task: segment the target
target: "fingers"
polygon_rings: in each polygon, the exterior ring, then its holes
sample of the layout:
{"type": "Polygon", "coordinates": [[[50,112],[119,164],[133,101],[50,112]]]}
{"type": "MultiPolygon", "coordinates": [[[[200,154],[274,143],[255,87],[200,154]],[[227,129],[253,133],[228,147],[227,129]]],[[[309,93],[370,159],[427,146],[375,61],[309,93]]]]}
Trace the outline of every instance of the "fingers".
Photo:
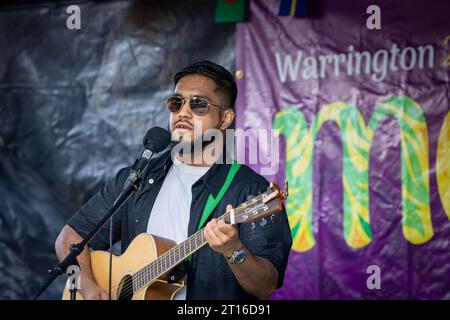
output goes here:
{"type": "Polygon", "coordinates": [[[222,220],[218,220],[216,224],[214,226],[215,230],[218,230],[218,232],[223,234],[225,235],[229,238],[234,238],[237,232],[236,227],[230,225],[226,223],[222,220]]]}
{"type": "Polygon", "coordinates": [[[215,236],[217,238],[224,244],[230,240],[235,239],[237,236],[237,230],[235,227],[231,226],[223,221],[224,220],[212,219],[209,224],[209,228],[215,236]]]}
{"type": "Polygon", "coordinates": [[[100,299],[103,300],[109,300],[109,296],[108,292],[102,289],[100,291],[100,299]]]}
{"type": "MultiPolygon", "coordinates": [[[[206,240],[211,248],[216,251],[225,255],[226,256],[230,256],[238,248],[242,246],[242,242],[240,240],[238,235],[238,231],[236,227],[228,224],[222,220],[215,218],[208,222],[204,230],[204,235],[206,240]]],[[[231,205],[227,205],[227,212],[233,209],[231,205]]]]}
{"type": "Polygon", "coordinates": [[[220,241],[208,225],[208,223],[204,230],[204,235],[206,240],[210,246],[214,248],[220,241]]]}
{"type": "Polygon", "coordinates": [[[80,292],[84,300],[109,300],[109,297],[108,292],[104,290],[94,282],[88,281],[84,281],[81,285],[80,292]]]}
{"type": "Polygon", "coordinates": [[[205,237],[208,242],[211,246],[219,246],[224,244],[227,240],[227,236],[220,232],[217,226],[217,219],[212,219],[207,225],[205,229],[205,237]]]}
{"type": "Polygon", "coordinates": [[[92,291],[87,291],[81,292],[82,296],[84,300],[103,300],[101,296],[100,291],[94,291],[90,290],[92,291]]]}

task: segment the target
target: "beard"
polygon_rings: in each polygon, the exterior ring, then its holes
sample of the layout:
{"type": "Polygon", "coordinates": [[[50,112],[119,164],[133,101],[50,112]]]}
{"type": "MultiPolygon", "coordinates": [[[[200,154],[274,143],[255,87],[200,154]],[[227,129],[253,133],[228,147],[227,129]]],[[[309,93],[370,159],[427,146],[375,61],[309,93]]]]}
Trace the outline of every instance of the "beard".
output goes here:
{"type": "Polygon", "coordinates": [[[207,163],[211,165],[214,163],[223,163],[224,159],[224,138],[221,134],[217,136],[213,135],[205,139],[200,138],[201,142],[197,139],[193,141],[172,141],[171,144],[172,149],[171,151],[172,157],[176,157],[184,159],[182,161],[188,164],[198,164],[207,163]]]}

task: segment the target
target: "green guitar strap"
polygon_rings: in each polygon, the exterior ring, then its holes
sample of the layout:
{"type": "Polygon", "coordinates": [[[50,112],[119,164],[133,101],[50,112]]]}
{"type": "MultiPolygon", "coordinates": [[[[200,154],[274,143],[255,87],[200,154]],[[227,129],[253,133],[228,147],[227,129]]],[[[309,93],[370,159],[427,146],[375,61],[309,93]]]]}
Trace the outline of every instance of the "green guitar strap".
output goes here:
{"type": "Polygon", "coordinates": [[[197,231],[201,229],[204,225],[210,215],[214,210],[223,197],[226,192],[231,184],[235,176],[241,165],[234,160],[231,166],[227,177],[216,198],[210,193],[206,203],[201,216],[200,222],[198,226],[197,231]]]}
{"type": "MultiPolygon", "coordinates": [[[[214,210],[223,197],[226,192],[231,184],[235,176],[241,165],[234,160],[231,166],[226,179],[223,185],[218,193],[215,199],[212,194],[209,194],[207,201],[203,210],[199,224],[196,231],[198,231],[202,228],[210,215],[214,210]]],[[[192,259],[192,255],[185,259],[186,263],[192,259]]]]}

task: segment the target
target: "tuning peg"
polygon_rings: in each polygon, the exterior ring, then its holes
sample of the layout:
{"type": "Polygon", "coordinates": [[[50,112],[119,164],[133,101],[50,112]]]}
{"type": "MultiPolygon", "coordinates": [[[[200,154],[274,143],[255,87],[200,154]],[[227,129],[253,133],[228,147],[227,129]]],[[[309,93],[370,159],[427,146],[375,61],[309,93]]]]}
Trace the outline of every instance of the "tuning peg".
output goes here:
{"type": "Polygon", "coordinates": [[[253,221],[251,224],[251,231],[254,231],[256,227],[255,223],[253,221]]]}
{"type": "Polygon", "coordinates": [[[248,200],[246,201],[252,200],[255,196],[251,194],[249,195],[248,195],[246,199],[248,200]]]}
{"type": "Polygon", "coordinates": [[[284,193],[283,191],[281,195],[283,200],[287,199],[287,198],[289,195],[288,185],[288,181],[286,179],[285,181],[285,189],[284,193]]]}
{"type": "Polygon", "coordinates": [[[262,227],[266,225],[267,223],[267,221],[264,217],[260,222],[260,226],[262,227]]]}

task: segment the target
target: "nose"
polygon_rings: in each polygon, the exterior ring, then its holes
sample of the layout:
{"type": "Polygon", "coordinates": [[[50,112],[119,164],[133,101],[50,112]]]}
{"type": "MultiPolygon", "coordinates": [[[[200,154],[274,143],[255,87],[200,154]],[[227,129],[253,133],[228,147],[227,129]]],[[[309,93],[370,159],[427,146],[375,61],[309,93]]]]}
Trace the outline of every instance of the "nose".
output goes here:
{"type": "Polygon", "coordinates": [[[192,118],[192,111],[190,107],[189,100],[190,99],[185,99],[181,109],[179,113],[178,112],[178,117],[181,118],[192,118]]]}

